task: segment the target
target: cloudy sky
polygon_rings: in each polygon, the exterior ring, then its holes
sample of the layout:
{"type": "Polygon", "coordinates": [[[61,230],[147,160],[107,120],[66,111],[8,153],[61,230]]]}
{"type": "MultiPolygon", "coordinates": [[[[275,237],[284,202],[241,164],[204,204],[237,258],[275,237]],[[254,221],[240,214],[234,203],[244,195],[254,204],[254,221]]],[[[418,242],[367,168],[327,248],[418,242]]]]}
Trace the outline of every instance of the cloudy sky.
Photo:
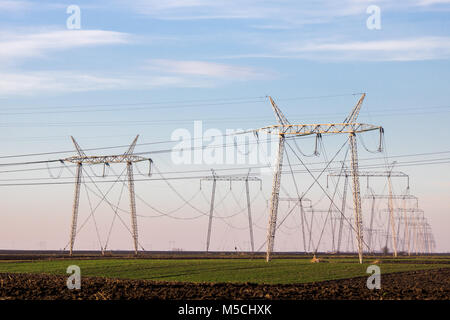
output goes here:
{"type": "MultiPolygon", "coordinates": [[[[54,1],[0,0],[0,126],[3,156],[71,150],[70,134],[76,137],[84,148],[125,145],[138,133],[141,143],[169,140],[174,130],[185,128],[193,132],[194,120],[203,120],[203,127],[220,130],[255,128],[272,124],[274,120],[266,95],[273,96],[292,123],[341,122],[359,97],[356,93],[367,92],[360,120],[385,127],[388,156],[424,154],[449,151],[450,89],[450,0],[414,0],[394,1],[380,0],[308,1],[204,0],[54,1]],[[80,28],[72,28],[74,11],[68,10],[73,4],[80,9],[80,28]],[[379,28],[371,28],[374,12],[379,12],[379,28]]],[[[73,186],[42,186],[2,187],[6,201],[1,204],[0,248],[63,248],[68,235],[73,186]]],[[[438,249],[449,251],[449,163],[398,168],[411,176],[411,192],[418,196],[435,233],[438,249]]],[[[143,219],[142,241],[152,248],[164,250],[176,246],[200,250],[204,245],[203,234],[207,219],[177,225],[169,219],[153,222],[143,219]],[[192,232],[185,239],[181,236],[186,228],[192,232]]],[[[248,246],[246,235],[226,236],[229,225],[224,224],[215,238],[218,250],[220,239],[225,249],[248,246]]],[[[146,199],[159,192],[168,211],[182,204],[175,201],[163,184],[148,186],[142,183],[146,199]]],[[[49,171],[3,173],[3,183],[16,179],[49,178],[49,171]]],[[[80,248],[95,248],[96,236],[93,228],[79,239],[80,248]]],[[[4,163],[26,160],[47,160],[63,156],[50,154],[24,158],[2,158],[4,163]]],[[[126,231],[118,229],[115,244],[116,248],[129,248],[126,231]]],[[[164,171],[179,170],[167,157],[155,155],[164,171]]],[[[375,148],[378,139],[373,135],[367,138],[368,146],[375,148]]],[[[282,240],[279,249],[299,249],[282,240]]],[[[369,153],[361,146],[361,158],[376,157],[369,153]]],[[[428,155],[430,159],[448,157],[448,153],[428,155]]],[[[329,139],[330,154],[336,147],[335,140],[329,139]]],[[[429,158],[399,158],[398,162],[429,158]]],[[[149,150],[148,145],[137,147],[141,151],[149,150]]],[[[171,147],[155,145],[152,150],[171,147]]],[[[144,212],[149,209],[141,204],[138,208],[144,212]]],[[[196,216],[187,207],[186,215],[196,216]]],[[[266,195],[271,191],[269,178],[266,195]]],[[[70,177],[70,172],[63,171],[63,176],[70,177]]],[[[265,238],[261,229],[260,242],[265,238]]]]}

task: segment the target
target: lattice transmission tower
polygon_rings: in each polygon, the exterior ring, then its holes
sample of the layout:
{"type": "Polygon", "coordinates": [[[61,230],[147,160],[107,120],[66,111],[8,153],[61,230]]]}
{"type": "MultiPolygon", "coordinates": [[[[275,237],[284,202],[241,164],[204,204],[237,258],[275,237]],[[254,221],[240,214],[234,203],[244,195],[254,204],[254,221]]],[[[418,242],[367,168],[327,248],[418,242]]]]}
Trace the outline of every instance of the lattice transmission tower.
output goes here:
{"type": "MultiPolygon", "coordinates": [[[[397,251],[397,235],[395,231],[394,210],[393,204],[393,200],[395,196],[392,191],[392,187],[391,180],[392,177],[405,178],[407,181],[407,185],[406,190],[409,190],[409,176],[403,172],[388,170],[386,171],[359,171],[359,177],[367,177],[367,189],[370,189],[369,184],[369,178],[378,177],[383,177],[387,178],[388,182],[388,195],[385,196],[388,202],[390,225],[392,229],[392,239],[393,243],[392,245],[394,252],[395,258],[398,254],[397,251]]],[[[341,172],[332,172],[328,174],[327,179],[327,186],[328,184],[328,177],[338,177],[345,176],[345,184],[347,183],[348,177],[352,175],[352,170],[344,170],[341,172]]],[[[369,250],[371,250],[372,242],[372,236],[371,231],[373,227],[374,207],[375,198],[373,198],[372,205],[369,232],[369,239],[368,244],[369,250]]],[[[342,221],[340,224],[337,253],[340,250],[342,221]]],[[[346,197],[345,191],[344,193],[344,197],[346,197]]],[[[345,199],[343,199],[343,203],[345,203],[345,199]]],[[[345,206],[343,206],[343,210],[345,210],[345,206]]],[[[341,219],[345,218],[342,215],[341,219]]]]}
{"type": "MultiPolygon", "coordinates": [[[[415,205],[414,207],[418,209],[418,199],[416,196],[408,194],[402,194],[398,195],[392,194],[391,195],[387,194],[372,194],[368,195],[364,195],[364,199],[371,200],[371,213],[370,226],[367,230],[369,235],[369,247],[373,250],[372,246],[373,228],[373,222],[375,211],[374,213],[375,204],[376,200],[390,200],[388,199],[397,200],[402,200],[404,209],[406,206],[406,201],[414,201],[415,205]]],[[[405,234],[409,234],[408,231],[409,226],[408,223],[408,217],[406,216],[406,212],[402,212],[405,214],[398,219],[397,230],[397,238],[400,234],[399,229],[403,223],[405,229],[404,232],[405,234]]],[[[389,235],[389,227],[386,232],[386,240],[385,247],[387,247],[387,243],[389,235]]],[[[405,243],[405,235],[404,238],[401,240],[403,244],[403,250],[405,243]]],[[[388,210],[390,216],[395,210],[388,210]]],[[[390,225],[390,223],[387,224],[390,225]]]]}
{"type": "Polygon", "coordinates": [[[77,230],[78,211],[79,207],[80,193],[80,189],[82,178],[84,164],[102,164],[105,166],[115,163],[126,163],[128,185],[129,193],[131,220],[131,230],[134,249],[136,256],[138,252],[138,229],[136,213],[136,207],[134,186],[133,165],[135,163],[145,161],[149,161],[151,166],[152,159],[139,156],[133,154],[139,135],[137,135],[125,153],[117,155],[95,156],[87,156],[73,137],[71,136],[72,141],[77,151],[78,155],[63,159],[63,161],[77,164],[76,167],[75,188],[72,215],[70,234],[70,240],[69,244],[70,248],[70,254],[72,257],[77,230]]]}
{"type": "Polygon", "coordinates": [[[360,191],[357,148],[356,139],[356,133],[359,133],[376,130],[383,132],[382,127],[369,124],[357,123],[356,121],[366,94],[362,94],[360,99],[347,118],[341,123],[315,124],[291,124],[284,115],[271,97],[268,97],[270,101],[277,120],[278,124],[265,127],[256,130],[256,132],[263,132],[276,135],[279,137],[278,151],[274,170],[268,228],[267,241],[266,262],[270,261],[274,246],[275,234],[277,226],[277,219],[280,187],[286,136],[295,137],[311,135],[336,134],[340,134],[345,133],[349,134],[349,139],[351,150],[351,172],[353,192],[353,199],[355,211],[355,224],[357,236],[359,260],[362,264],[363,244],[360,191]]]}
{"type": "Polygon", "coordinates": [[[218,176],[212,169],[212,176],[207,176],[200,179],[200,183],[203,181],[212,181],[212,189],[210,205],[210,211],[208,225],[206,247],[206,252],[209,252],[210,240],[211,238],[212,222],[214,215],[215,204],[216,186],[217,181],[228,181],[230,184],[230,190],[232,181],[240,181],[245,183],[246,194],[247,208],[248,218],[249,232],[251,247],[252,252],[254,252],[254,243],[253,226],[251,208],[250,193],[249,186],[249,182],[260,182],[260,189],[262,185],[261,178],[254,176],[250,176],[250,170],[247,175],[224,175],[218,176]]]}

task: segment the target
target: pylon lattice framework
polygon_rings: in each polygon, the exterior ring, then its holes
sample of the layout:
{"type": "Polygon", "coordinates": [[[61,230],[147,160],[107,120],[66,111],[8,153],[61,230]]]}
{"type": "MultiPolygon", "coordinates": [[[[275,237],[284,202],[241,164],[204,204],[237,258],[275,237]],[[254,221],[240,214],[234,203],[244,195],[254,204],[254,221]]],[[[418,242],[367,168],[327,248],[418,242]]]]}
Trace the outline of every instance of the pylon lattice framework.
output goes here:
{"type": "Polygon", "coordinates": [[[356,139],[356,133],[378,130],[382,133],[383,131],[382,127],[369,124],[357,123],[355,122],[359,114],[360,109],[365,97],[364,93],[348,117],[341,123],[317,124],[290,124],[290,123],[270,96],[269,99],[276,117],[279,124],[265,127],[256,130],[256,132],[263,132],[278,135],[279,139],[278,151],[273,179],[271,198],[271,205],[269,215],[267,241],[266,262],[270,261],[274,246],[275,235],[277,219],[282,170],[286,136],[303,136],[317,134],[335,134],[348,133],[351,147],[351,169],[354,209],[359,258],[360,263],[362,263],[363,238],[362,231],[361,204],[358,168],[358,161],[356,139]]]}
{"type": "Polygon", "coordinates": [[[248,217],[249,231],[251,247],[252,252],[254,252],[254,246],[253,225],[251,211],[250,196],[249,185],[249,181],[260,182],[260,189],[262,181],[259,177],[250,176],[250,170],[247,175],[240,175],[218,176],[212,169],[212,176],[200,178],[200,187],[202,181],[212,181],[212,191],[210,205],[210,211],[208,225],[206,244],[206,252],[210,251],[209,250],[211,235],[213,215],[214,215],[215,196],[216,192],[216,181],[229,181],[231,189],[231,181],[245,181],[247,207],[248,217]]]}
{"type": "MultiPolygon", "coordinates": [[[[358,177],[367,177],[367,188],[369,188],[369,177],[386,177],[388,180],[389,189],[389,193],[386,198],[388,201],[390,223],[389,223],[392,229],[392,239],[393,243],[392,245],[394,252],[395,257],[398,255],[397,250],[397,235],[395,231],[394,212],[392,200],[393,200],[394,196],[392,193],[391,179],[392,177],[405,178],[407,179],[407,190],[409,190],[409,177],[406,173],[395,171],[390,170],[386,171],[358,171],[358,177]]],[[[342,172],[332,172],[328,174],[327,179],[327,187],[328,185],[328,177],[339,177],[344,176],[347,182],[347,177],[352,175],[352,170],[345,170],[342,172]]],[[[371,218],[370,221],[368,246],[370,251],[372,244],[372,235],[371,231],[373,227],[374,205],[374,201],[372,204],[371,218]]],[[[337,249],[339,253],[341,240],[338,238],[338,247],[337,249]]],[[[340,223],[339,238],[342,234],[341,230],[342,226],[342,223],[340,223]]],[[[342,215],[340,219],[344,219],[342,215]]],[[[341,212],[344,216],[344,211],[341,212]]],[[[345,210],[345,207],[342,208],[345,210]]]]}
{"type": "Polygon", "coordinates": [[[138,251],[138,229],[136,213],[135,193],[134,188],[133,163],[148,161],[152,163],[152,159],[139,156],[133,154],[139,135],[137,135],[126,152],[123,154],[118,155],[96,156],[87,156],[80,147],[72,135],[71,137],[72,141],[77,151],[78,155],[63,159],[63,161],[74,163],[77,165],[75,183],[75,187],[70,236],[70,255],[73,256],[73,248],[75,241],[77,229],[78,212],[79,206],[81,181],[83,170],[83,164],[103,164],[108,167],[111,163],[126,163],[127,167],[127,172],[130,202],[131,224],[131,230],[135,254],[137,255],[138,251]]]}

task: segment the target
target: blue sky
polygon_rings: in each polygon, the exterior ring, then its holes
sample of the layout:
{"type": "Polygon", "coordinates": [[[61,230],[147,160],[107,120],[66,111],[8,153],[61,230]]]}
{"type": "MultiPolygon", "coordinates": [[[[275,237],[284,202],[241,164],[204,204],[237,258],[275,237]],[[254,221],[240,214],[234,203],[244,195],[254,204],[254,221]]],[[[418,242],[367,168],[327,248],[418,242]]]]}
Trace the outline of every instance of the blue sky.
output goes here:
{"type": "MultiPolygon", "coordinates": [[[[360,119],[385,127],[389,154],[409,154],[450,150],[448,125],[450,118],[450,0],[361,1],[258,1],[252,0],[230,1],[182,0],[162,1],[26,1],[0,0],[0,105],[4,155],[71,149],[69,134],[78,137],[84,148],[128,143],[136,133],[141,134],[141,143],[169,139],[172,131],[181,127],[191,130],[194,120],[204,120],[204,126],[214,128],[253,128],[273,123],[273,116],[268,101],[254,98],[272,95],[292,122],[341,122],[358,98],[351,93],[368,92],[360,119]],[[205,104],[178,109],[180,102],[231,98],[252,98],[252,102],[219,105],[205,104]],[[81,10],[81,30],[67,30],[68,5],[78,5],[81,10]],[[369,30],[365,24],[370,15],[366,11],[371,4],[381,9],[381,30],[369,30]],[[75,106],[92,107],[92,112],[58,113],[35,113],[39,111],[72,111],[75,106]],[[114,105],[115,112],[95,112],[99,105],[114,105]],[[294,99],[293,98],[328,96],[320,99],[294,99]],[[157,103],[148,109],[145,103],[157,103]],[[146,125],[138,121],[156,121],[146,125]]],[[[417,195],[424,199],[424,206],[436,231],[439,248],[448,251],[449,202],[446,197],[449,187],[448,164],[409,168],[417,195]]],[[[64,191],[68,202],[57,204],[61,210],[70,211],[71,191],[64,191]]],[[[20,189],[9,190],[12,199],[20,198],[20,189]]],[[[376,136],[370,136],[367,142],[376,146],[376,136]]],[[[2,246],[9,246],[9,238],[2,246]]],[[[35,194],[46,194],[42,189],[35,194]]]]}

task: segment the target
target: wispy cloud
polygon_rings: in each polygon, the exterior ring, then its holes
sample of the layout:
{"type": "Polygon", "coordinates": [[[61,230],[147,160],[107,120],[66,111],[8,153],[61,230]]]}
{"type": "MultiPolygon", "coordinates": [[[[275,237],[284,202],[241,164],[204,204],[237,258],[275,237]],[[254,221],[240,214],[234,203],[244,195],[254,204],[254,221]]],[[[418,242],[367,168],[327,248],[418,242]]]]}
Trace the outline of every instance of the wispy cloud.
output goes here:
{"type": "Polygon", "coordinates": [[[201,61],[172,60],[162,59],[153,59],[148,61],[145,67],[160,72],[195,76],[206,77],[229,80],[245,80],[256,79],[265,75],[265,73],[252,68],[226,64],[201,61]]]}
{"type": "Polygon", "coordinates": [[[307,0],[303,1],[289,0],[280,1],[274,0],[265,1],[251,0],[171,0],[132,0],[125,2],[138,13],[165,20],[190,20],[213,19],[263,19],[267,22],[287,22],[297,25],[313,23],[328,22],[339,18],[360,15],[364,15],[368,6],[373,4],[378,5],[384,10],[405,10],[420,7],[424,8],[440,4],[449,3],[449,0],[405,0],[401,1],[381,0],[344,0],[340,1],[330,0],[307,0]]]}
{"type": "Polygon", "coordinates": [[[95,73],[78,71],[78,72],[60,70],[54,71],[18,71],[0,72],[0,95],[18,95],[57,94],[71,92],[102,91],[109,90],[142,90],[160,88],[205,88],[218,86],[228,81],[244,81],[261,78],[264,73],[251,68],[217,63],[198,61],[180,61],[156,59],[147,61],[142,68],[124,73],[99,72],[95,73]],[[150,70],[155,71],[150,74],[146,71],[150,70]]]}
{"type": "Polygon", "coordinates": [[[111,31],[97,30],[60,30],[58,31],[48,31],[37,33],[10,33],[6,32],[0,33],[0,59],[4,62],[13,62],[19,59],[42,56],[50,52],[75,48],[92,46],[118,44],[126,43],[130,41],[130,35],[125,33],[111,31]]]}
{"type": "Polygon", "coordinates": [[[187,88],[204,87],[212,87],[211,82],[194,79],[189,77],[161,75],[151,76],[139,74],[122,74],[118,75],[110,74],[96,74],[87,72],[57,71],[41,71],[39,72],[0,72],[0,95],[7,96],[22,95],[57,94],[75,92],[103,91],[114,90],[139,90],[152,89],[160,87],[183,87],[187,88]]]}
{"type": "MultiPolygon", "coordinates": [[[[45,93],[78,92],[84,91],[118,89],[124,87],[131,88],[140,82],[136,80],[106,75],[98,75],[80,71],[76,72],[63,70],[45,71],[27,71],[16,67],[25,60],[46,57],[54,53],[79,48],[121,44],[125,44],[132,41],[130,34],[118,32],[101,30],[51,30],[47,28],[39,31],[31,32],[27,29],[13,32],[0,32],[0,94],[5,95],[45,93]]],[[[163,83],[162,79],[151,79],[153,85],[157,85],[159,80],[163,83]]]]}
{"type": "Polygon", "coordinates": [[[421,37],[417,38],[372,41],[328,42],[301,44],[290,43],[284,45],[282,51],[296,55],[300,57],[318,60],[352,60],[375,61],[410,61],[419,60],[446,59],[450,58],[450,37],[421,37]]]}
{"type": "Polygon", "coordinates": [[[0,11],[17,11],[27,9],[31,7],[31,3],[29,1],[9,0],[0,0],[0,11]]]}
{"type": "Polygon", "coordinates": [[[242,19],[261,18],[265,16],[264,12],[268,9],[260,6],[259,10],[254,10],[251,5],[249,7],[249,2],[255,4],[254,0],[243,0],[240,5],[235,1],[231,1],[217,0],[213,1],[205,0],[168,0],[164,1],[154,0],[134,0],[129,3],[134,9],[138,13],[151,16],[159,19],[168,20],[190,20],[213,19],[242,19]]]}
{"type": "Polygon", "coordinates": [[[417,2],[416,0],[416,5],[421,6],[431,6],[435,5],[450,4],[450,0],[418,0],[417,2]]]}
{"type": "Polygon", "coordinates": [[[72,92],[105,89],[112,89],[125,83],[119,79],[101,77],[85,74],[76,74],[67,72],[32,72],[10,73],[4,72],[0,74],[0,93],[4,95],[13,94],[32,94],[38,92],[53,92],[57,93],[62,92],[72,92]]]}
{"type": "Polygon", "coordinates": [[[271,43],[271,47],[276,49],[272,51],[231,55],[216,57],[222,59],[250,59],[254,58],[277,59],[298,59],[328,62],[351,61],[416,61],[427,60],[450,59],[450,37],[417,37],[419,38],[396,39],[372,41],[337,41],[333,40],[311,41],[293,41],[281,43],[277,42],[271,43]]]}

